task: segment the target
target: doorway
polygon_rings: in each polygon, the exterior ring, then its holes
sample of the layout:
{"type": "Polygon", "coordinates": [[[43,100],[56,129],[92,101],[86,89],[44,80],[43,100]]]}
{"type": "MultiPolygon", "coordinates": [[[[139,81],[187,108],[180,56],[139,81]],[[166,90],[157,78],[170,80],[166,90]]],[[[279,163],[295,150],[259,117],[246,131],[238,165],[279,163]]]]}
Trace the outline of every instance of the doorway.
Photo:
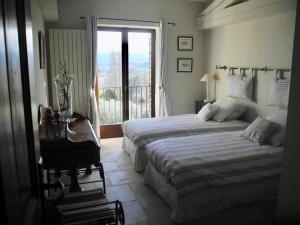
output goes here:
{"type": "Polygon", "coordinates": [[[121,127],[121,123],[126,120],[154,117],[155,113],[155,30],[147,29],[119,28],[100,27],[98,31],[98,44],[97,54],[98,76],[98,101],[100,116],[100,128],[101,138],[107,138],[120,137],[123,135],[121,127]]]}

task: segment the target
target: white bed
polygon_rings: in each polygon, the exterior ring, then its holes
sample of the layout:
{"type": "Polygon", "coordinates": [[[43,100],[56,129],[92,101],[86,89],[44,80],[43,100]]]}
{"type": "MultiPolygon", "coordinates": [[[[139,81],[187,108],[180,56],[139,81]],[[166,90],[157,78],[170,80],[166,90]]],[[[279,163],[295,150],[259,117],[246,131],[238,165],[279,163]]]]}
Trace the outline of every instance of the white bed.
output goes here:
{"type": "Polygon", "coordinates": [[[134,165],[135,171],[143,171],[147,164],[147,158],[145,154],[145,145],[157,140],[170,137],[188,136],[208,133],[226,131],[236,131],[245,129],[249,124],[248,122],[237,120],[221,122],[209,121],[202,121],[197,118],[195,114],[185,114],[187,115],[172,116],[168,117],[152,118],[140,119],[125,121],[122,125],[124,135],[123,144],[123,148],[129,155],[134,165]]]}
{"type": "Polygon", "coordinates": [[[183,223],[201,216],[208,214],[227,208],[251,202],[269,200],[276,198],[278,190],[279,178],[282,160],[282,147],[276,147],[269,145],[259,145],[240,136],[241,132],[228,132],[162,139],[151,143],[146,146],[147,155],[149,160],[144,177],[144,183],[154,189],[165,201],[170,207],[172,211],[171,218],[175,223],[183,223]]]}

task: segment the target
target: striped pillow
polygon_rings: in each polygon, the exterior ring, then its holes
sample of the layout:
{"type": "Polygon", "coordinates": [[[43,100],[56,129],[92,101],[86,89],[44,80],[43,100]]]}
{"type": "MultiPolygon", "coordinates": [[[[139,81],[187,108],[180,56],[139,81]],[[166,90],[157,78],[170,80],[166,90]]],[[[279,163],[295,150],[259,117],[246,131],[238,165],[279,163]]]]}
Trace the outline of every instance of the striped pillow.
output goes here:
{"type": "Polygon", "coordinates": [[[264,142],[281,126],[271,121],[258,117],[243,131],[242,136],[243,136],[251,140],[252,141],[262,144],[264,142]]]}
{"type": "Polygon", "coordinates": [[[237,93],[238,87],[238,75],[229,75],[228,78],[226,88],[226,96],[229,97],[237,97],[238,95],[238,91],[237,93]]]}
{"type": "Polygon", "coordinates": [[[269,105],[271,106],[275,106],[285,108],[289,107],[288,106],[289,92],[290,84],[290,80],[285,78],[286,79],[278,79],[277,77],[273,77],[271,83],[270,95],[269,100],[269,105]]]}
{"type": "Polygon", "coordinates": [[[226,96],[231,97],[239,98],[244,100],[248,100],[252,101],[253,97],[253,76],[232,75],[231,75],[228,78],[226,93],[226,96]]]}
{"type": "Polygon", "coordinates": [[[239,96],[241,99],[248,100],[252,101],[253,97],[253,76],[240,76],[239,79],[239,86],[238,93],[239,91],[239,96]]]}

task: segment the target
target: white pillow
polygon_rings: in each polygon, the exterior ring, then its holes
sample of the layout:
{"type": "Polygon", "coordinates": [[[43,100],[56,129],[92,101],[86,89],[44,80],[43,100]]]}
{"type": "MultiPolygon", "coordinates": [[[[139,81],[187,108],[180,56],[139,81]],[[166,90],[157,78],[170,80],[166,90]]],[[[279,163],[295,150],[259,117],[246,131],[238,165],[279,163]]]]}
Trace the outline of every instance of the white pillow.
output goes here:
{"type": "Polygon", "coordinates": [[[287,114],[285,113],[274,113],[266,118],[266,119],[282,126],[273,134],[267,139],[267,142],[275,146],[279,146],[283,144],[285,139],[285,131],[287,114]]]}
{"type": "Polygon", "coordinates": [[[247,110],[247,106],[243,104],[239,103],[237,103],[236,102],[235,107],[234,111],[225,119],[228,121],[235,120],[241,117],[247,110]]]}
{"type": "Polygon", "coordinates": [[[207,121],[208,120],[218,111],[218,107],[214,105],[210,104],[212,103],[207,103],[198,113],[196,116],[197,116],[197,118],[203,121],[207,121]]]}
{"type": "Polygon", "coordinates": [[[227,99],[224,98],[224,99],[217,100],[213,105],[217,106],[218,108],[218,112],[213,116],[213,120],[218,121],[216,122],[221,122],[225,120],[226,118],[232,114],[236,107],[234,101],[227,99]]]}

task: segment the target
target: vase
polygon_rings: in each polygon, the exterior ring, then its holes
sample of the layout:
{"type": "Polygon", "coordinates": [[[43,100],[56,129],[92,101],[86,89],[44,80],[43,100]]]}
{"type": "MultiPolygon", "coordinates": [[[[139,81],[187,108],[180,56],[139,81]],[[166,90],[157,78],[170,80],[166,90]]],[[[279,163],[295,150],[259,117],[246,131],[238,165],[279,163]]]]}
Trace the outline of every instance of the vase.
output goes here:
{"type": "Polygon", "coordinates": [[[71,79],[57,79],[53,82],[55,82],[56,92],[58,108],[59,111],[61,116],[64,117],[71,117],[73,113],[72,102],[72,88],[73,80],[71,79]]]}

